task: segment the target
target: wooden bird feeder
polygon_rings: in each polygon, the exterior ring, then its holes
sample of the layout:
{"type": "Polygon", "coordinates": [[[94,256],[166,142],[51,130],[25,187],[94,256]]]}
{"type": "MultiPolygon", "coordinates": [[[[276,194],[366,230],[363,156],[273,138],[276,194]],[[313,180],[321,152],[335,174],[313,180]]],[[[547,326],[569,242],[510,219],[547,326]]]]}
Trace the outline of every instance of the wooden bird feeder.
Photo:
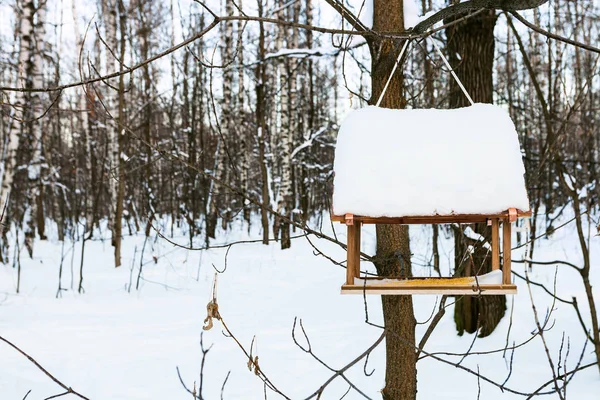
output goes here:
{"type": "Polygon", "coordinates": [[[476,104],[466,108],[451,110],[397,110],[369,107],[351,112],[341,125],[338,136],[334,164],[334,187],[332,220],[347,225],[347,268],[346,281],[341,290],[343,294],[407,294],[485,295],[517,294],[517,287],[511,282],[511,225],[517,218],[531,216],[524,180],[524,169],[516,130],[507,112],[499,107],[487,104],[476,104]],[[360,277],[360,256],[361,228],[363,224],[462,224],[467,223],[487,223],[492,228],[491,251],[492,273],[479,277],[447,278],[423,278],[395,279],[391,277],[360,277]],[[500,263],[500,229],[502,233],[503,264],[500,263]]]}

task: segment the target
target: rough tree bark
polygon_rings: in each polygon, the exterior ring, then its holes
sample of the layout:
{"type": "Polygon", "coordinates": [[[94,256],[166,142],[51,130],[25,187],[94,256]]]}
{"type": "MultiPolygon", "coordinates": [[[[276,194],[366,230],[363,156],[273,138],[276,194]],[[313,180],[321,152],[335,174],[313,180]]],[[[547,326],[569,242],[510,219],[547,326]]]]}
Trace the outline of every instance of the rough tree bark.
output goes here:
{"type": "MultiPolygon", "coordinates": [[[[113,152],[115,148],[117,153],[113,155],[117,169],[117,187],[116,200],[112,241],[115,249],[115,268],[121,265],[122,225],[125,188],[125,163],[123,157],[125,150],[125,128],[126,124],[125,115],[125,75],[121,74],[119,78],[118,91],[118,104],[116,142],[113,152]]],[[[119,52],[119,70],[121,73],[124,69],[124,63],[126,47],[126,33],[127,15],[123,0],[117,0],[118,5],[120,38],[118,46],[119,52]]]]}
{"type": "MultiPolygon", "coordinates": [[[[116,120],[107,127],[107,133],[109,146],[108,153],[108,183],[111,215],[108,221],[108,226],[112,233],[112,238],[111,243],[115,248],[115,265],[117,268],[120,264],[120,236],[121,227],[120,218],[123,204],[119,205],[120,156],[119,155],[119,126],[118,115],[120,107],[119,104],[120,93],[115,94],[110,88],[106,94],[106,103],[108,110],[116,120]]],[[[117,0],[102,0],[102,10],[105,20],[106,44],[109,48],[105,50],[105,67],[108,72],[120,71],[122,66],[119,62],[118,54],[120,54],[119,45],[117,38],[118,24],[117,19],[117,0]]],[[[119,77],[119,86],[122,80],[119,77]]]]}
{"type": "MultiPolygon", "coordinates": [[[[33,250],[33,240],[35,237],[36,226],[40,239],[45,239],[45,223],[43,203],[43,186],[41,178],[41,172],[43,164],[42,147],[42,142],[43,138],[42,134],[44,119],[27,121],[28,129],[30,133],[32,142],[32,152],[30,164],[28,170],[28,177],[30,186],[28,192],[28,200],[31,214],[25,227],[25,243],[31,254],[33,250]]],[[[43,78],[45,43],[46,6],[45,2],[38,2],[35,14],[34,41],[33,46],[34,52],[33,59],[33,76],[32,78],[34,87],[42,87],[45,82],[43,78]]],[[[32,110],[31,115],[32,119],[43,110],[42,97],[40,93],[32,93],[30,103],[32,110]]]]}
{"type": "MultiPolygon", "coordinates": [[[[311,57],[306,62],[305,83],[302,89],[301,95],[305,100],[304,105],[305,123],[303,130],[305,139],[314,132],[316,120],[315,93],[314,63],[311,57]]],[[[302,221],[304,224],[308,220],[310,211],[310,186],[308,178],[309,172],[307,167],[304,162],[299,162],[297,167],[300,177],[298,181],[299,189],[299,207],[302,214],[302,221]]],[[[313,7],[312,0],[306,0],[305,21],[307,25],[313,25],[313,7]]],[[[305,45],[307,49],[313,49],[313,31],[307,30],[305,40],[305,45]]]]}
{"type": "MultiPolygon", "coordinates": [[[[229,66],[224,68],[223,77],[223,99],[221,109],[220,128],[214,173],[219,181],[227,181],[228,160],[227,145],[226,140],[235,130],[232,110],[234,106],[233,101],[235,100],[232,95],[233,75],[233,69],[229,66]]],[[[223,205],[228,206],[226,190],[219,185],[213,183],[208,215],[207,224],[207,237],[214,238],[219,213],[221,214],[222,220],[222,227],[226,226],[228,217],[226,212],[221,210],[219,205],[223,205]]],[[[229,22],[225,24],[223,32],[223,44],[221,55],[223,64],[231,62],[234,56],[233,41],[233,23],[229,22]]],[[[232,0],[225,0],[225,14],[228,16],[234,16],[232,0]]]]}
{"type": "MultiPolygon", "coordinates": [[[[243,38],[244,27],[244,21],[239,20],[237,24],[237,48],[238,81],[237,96],[237,109],[241,116],[241,121],[236,126],[236,135],[240,141],[240,147],[239,176],[240,182],[239,186],[245,194],[248,192],[249,186],[250,156],[252,149],[249,143],[249,135],[247,135],[246,122],[246,111],[244,107],[245,103],[244,99],[245,95],[244,74],[245,74],[244,63],[243,38]]],[[[250,225],[250,204],[242,199],[243,219],[250,225]]],[[[243,4],[242,0],[237,0],[238,15],[243,15],[243,4]]]]}
{"type": "MultiPolygon", "coordinates": [[[[149,237],[151,230],[151,226],[156,214],[156,206],[154,190],[155,182],[154,184],[153,161],[152,163],[153,150],[151,145],[145,146],[145,153],[146,160],[144,168],[145,176],[144,189],[146,197],[146,222],[145,235],[149,237]]],[[[154,96],[150,65],[146,65],[142,69],[143,84],[142,95],[143,104],[145,104],[141,124],[142,136],[147,143],[152,143],[152,117],[154,113],[152,97],[154,96]]],[[[140,42],[140,50],[142,59],[147,59],[150,53],[152,22],[147,20],[152,17],[152,2],[145,2],[141,1],[137,4],[138,10],[138,30],[137,34],[140,42]]]]}
{"type": "MultiPolygon", "coordinates": [[[[270,205],[269,186],[269,180],[265,156],[266,126],[265,98],[266,70],[264,60],[266,51],[265,46],[265,31],[263,22],[259,22],[259,41],[257,49],[257,58],[259,61],[256,66],[255,72],[256,80],[256,115],[257,133],[259,156],[259,163],[261,175],[261,209],[262,241],[264,245],[269,245],[269,222],[267,209],[270,205]]],[[[259,18],[263,16],[263,5],[262,0],[257,0],[259,18]]]]}
{"type": "MultiPolygon", "coordinates": [[[[0,207],[3,219],[0,225],[0,231],[3,237],[6,216],[5,212],[8,208],[10,197],[16,166],[16,154],[19,147],[23,126],[22,121],[28,119],[30,114],[27,104],[29,99],[28,93],[24,92],[17,92],[15,98],[15,104],[13,116],[16,117],[10,123],[5,151],[5,156],[2,180],[2,185],[0,189],[0,207]]],[[[27,0],[22,3],[23,14],[20,20],[19,30],[18,34],[19,40],[18,64],[17,87],[27,88],[32,86],[33,56],[32,51],[35,5],[33,0],[27,0]]]]}
{"type": "MultiPolygon", "coordinates": [[[[386,371],[385,386],[382,391],[383,400],[403,400],[416,399],[417,385],[416,354],[414,346],[416,324],[411,296],[382,296],[382,304],[386,335],[386,371]]],[[[376,225],[377,247],[375,264],[379,276],[411,276],[409,233],[407,226],[395,225],[376,225]]],[[[372,60],[371,76],[372,88],[371,104],[376,102],[389,76],[402,44],[389,41],[370,40],[369,44],[372,60]]],[[[403,0],[374,0],[373,27],[374,31],[400,31],[404,30],[403,13],[403,0]]],[[[388,108],[404,108],[406,103],[403,97],[403,75],[400,69],[395,73],[380,106],[388,108]]]]}
{"type": "MultiPolygon", "coordinates": [[[[497,18],[495,10],[489,10],[447,29],[449,60],[459,78],[475,102],[493,103],[493,74],[495,42],[494,37],[494,29],[497,18]]],[[[484,337],[492,333],[506,312],[506,298],[502,295],[496,296],[465,296],[457,298],[454,316],[457,329],[460,335],[466,332],[473,333],[480,329],[479,336],[484,337]]],[[[464,233],[464,226],[454,227],[455,239],[455,276],[471,276],[491,272],[491,257],[488,248],[484,247],[484,242],[470,239],[464,233]],[[472,254],[468,250],[469,246],[473,246],[474,250],[472,254]]],[[[468,106],[469,102],[454,79],[450,79],[450,109],[468,106]]],[[[475,232],[483,236],[486,243],[491,243],[491,229],[484,223],[474,225],[475,232]]]]}
{"type": "MultiPolygon", "coordinates": [[[[86,151],[84,163],[84,183],[82,186],[85,188],[84,193],[85,197],[84,201],[85,229],[86,232],[91,232],[93,228],[94,217],[93,208],[93,189],[95,180],[93,176],[92,157],[92,148],[90,144],[93,129],[91,128],[95,123],[94,119],[90,118],[90,113],[87,111],[81,113],[80,127],[79,131],[83,141],[83,147],[86,151]],[[85,184],[86,180],[89,184],[85,184]]],[[[72,2],[73,23],[74,33],[77,40],[77,49],[79,50],[83,45],[83,36],[79,28],[79,20],[77,2],[72,2]]],[[[77,96],[78,110],[90,110],[89,100],[84,89],[82,87],[77,96]]],[[[83,69],[83,65],[80,67],[83,69]]]]}

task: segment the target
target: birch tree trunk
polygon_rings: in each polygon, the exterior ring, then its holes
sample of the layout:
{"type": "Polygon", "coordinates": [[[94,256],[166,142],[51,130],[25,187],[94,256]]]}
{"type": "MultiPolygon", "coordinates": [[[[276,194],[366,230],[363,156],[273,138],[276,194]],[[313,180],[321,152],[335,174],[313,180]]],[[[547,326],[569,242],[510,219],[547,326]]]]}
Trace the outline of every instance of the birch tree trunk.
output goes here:
{"type": "MultiPolygon", "coordinates": [[[[214,173],[218,181],[223,182],[227,180],[228,159],[227,146],[227,139],[231,133],[235,131],[232,112],[234,99],[232,95],[233,71],[228,65],[224,70],[223,75],[223,96],[221,109],[220,126],[214,173]]],[[[221,214],[222,220],[222,225],[226,227],[228,215],[226,211],[222,211],[227,205],[227,189],[223,187],[218,183],[213,183],[207,223],[207,237],[214,238],[217,221],[219,214],[221,214]]],[[[224,45],[221,49],[221,60],[224,65],[233,59],[233,24],[226,21],[223,32],[223,41],[224,45]]],[[[225,13],[228,17],[233,15],[233,0],[225,0],[225,13]]]]}
{"type": "MultiPolygon", "coordinates": [[[[85,192],[84,208],[85,222],[85,231],[92,233],[94,219],[93,206],[93,194],[94,182],[92,168],[92,150],[90,137],[92,130],[92,122],[89,116],[89,109],[88,99],[85,91],[82,86],[78,91],[77,104],[78,102],[78,108],[81,112],[81,117],[79,130],[80,136],[84,139],[83,147],[86,151],[84,163],[84,181],[83,185],[85,192]]],[[[79,28],[79,21],[76,0],[72,4],[72,9],[74,28],[78,53],[83,45],[83,37],[79,28]]],[[[83,71],[83,66],[78,63],[78,70],[83,71]]]]}
{"type": "MultiPolygon", "coordinates": [[[[14,119],[9,124],[8,136],[6,140],[5,155],[1,189],[0,190],[0,196],[2,215],[2,224],[0,224],[1,237],[3,237],[11,191],[16,167],[16,154],[20,144],[23,126],[23,122],[30,118],[28,103],[29,99],[27,92],[17,92],[15,98],[15,105],[13,115],[14,119]]],[[[32,86],[33,60],[33,37],[35,5],[33,0],[25,0],[22,4],[23,15],[21,16],[18,34],[19,40],[17,86],[23,88],[28,88],[32,86]]]]}
{"type": "MultiPolygon", "coordinates": [[[[301,93],[305,100],[305,118],[306,122],[303,127],[303,137],[306,141],[315,130],[316,114],[315,104],[314,65],[312,58],[310,58],[306,61],[305,80],[306,84],[300,89],[301,93]]],[[[302,213],[302,222],[306,223],[310,213],[310,186],[308,178],[309,173],[304,163],[297,162],[296,167],[297,175],[299,171],[300,178],[298,184],[299,189],[298,202],[298,206],[302,213]]],[[[310,26],[313,24],[313,7],[312,0],[306,0],[306,11],[305,9],[306,24],[310,26]]],[[[313,48],[313,32],[309,30],[306,32],[305,45],[307,49],[313,48]]]]}
{"type": "MultiPolygon", "coordinates": [[[[240,187],[244,193],[248,193],[249,187],[248,177],[250,168],[249,163],[252,146],[249,145],[249,137],[246,132],[246,115],[244,95],[245,95],[244,72],[243,32],[244,22],[240,20],[237,24],[237,46],[240,46],[237,50],[238,79],[237,98],[237,110],[241,118],[237,126],[236,135],[240,141],[240,187]]],[[[250,209],[249,204],[242,199],[243,217],[250,224],[250,209]]],[[[243,5],[242,0],[238,0],[238,15],[243,16],[243,5]]]]}
{"type": "MultiPolygon", "coordinates": [[[[121,108],[119,103],[120,95],[120,91],[116,94],[109,88],[106,94],[106,104],[110,113],[117,120],[107,126],[108,140],[108,183],[111,214],[108,225],[112,233],[112,244],[115,248],[115,267],[120,266],[120,233],[121,229],[120,216],[122,212],[122,205],[119,206],[120,169],[119,166],[120,162],[119,145],[120,129],[118,115],[121,108]]],[[[105,62],[106,71],[109,73],[121,70],[121,65],[117,57],[125,50],[119,51],[119,43],[117,40],[117,32],[118,28],[117,17],[117,0],[102,0],[102,9],[105,19],[106,43],[109,49],[105,49],[105,62]]],[[[119,78],[119,89],[121,82],[122,78],[119,78]]]]}
{"type": "MultiPolygon", "coordinates": [[[[290,121],[290,97],[293,77],[291,72],[290,63],[287,57],[281,57],[277,67],[277,72],[279,83],[280,123],[278,137],[280,164],[281,173],[279,191],[277,199],[277,212],[281,215],[291,218],[292,204],[293,199],[291,154],[293,143],[293,134],[290,121]]],[[[276,217],[273,228],[275,237],[279,237],[281,241],[281,249],[286,249],[291,246],[290,237],[290,224],[280,218],[276,217]]],[[[288,36],[287,28],[283,25],[278,25],[277,42],[277,49],[283,48],[284,39],[288,36]]],[[[282,1],[279,5],[278,19],[285,20],[285,8],[282,1]]]]}
{"type": "MultiPolygon", "coordinates": [[[[35,120],[35,116],[44,111],[40,92],[33,92],[30,96],[29,104],[31,109],[26,121],[27,130],[31,136],[31,159],[28,168],[28,179],[29,183],[28,194],[28,209],[24,218],[25,245],[32,256],[36,225],[41,239],[45,239],[45,228],[43,206],[43,188],[41,179],[42,157],[42,131],[44,119],[35,120]]],[[[43,70],[43,60],[45,48],[44,44],[45,36],[46,2],[39,2],[35,12],[33,41],[32,42],[33,56],[32,87],[44,87],[43,70]]]]}
{"type": "Polygon", "coordinates": [[[125,75],[123,75],[126,46],[127,16],[123,0],[117,0],[118,4],[120,40],[119,41],[119,70],[121,74],[119,77],[118,96],[117,139],[115,147],[117,153],[112,155],[116,162],[118,179],[117,184],[117,193],[115,211],[113,235],[113,239],[115,250],[115,268],[121,265],[122,225],[125,185],[124,161],[125,143],[125,129],[126,125],[125,116],[125,75]]]}

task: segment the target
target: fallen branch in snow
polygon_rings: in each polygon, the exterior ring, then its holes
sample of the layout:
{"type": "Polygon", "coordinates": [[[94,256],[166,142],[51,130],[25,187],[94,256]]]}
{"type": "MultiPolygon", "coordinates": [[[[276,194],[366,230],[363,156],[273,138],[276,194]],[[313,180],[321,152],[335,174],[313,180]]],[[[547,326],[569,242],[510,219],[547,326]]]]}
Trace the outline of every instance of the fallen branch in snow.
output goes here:
{"type": "MultiPolygon", "coordinates": [[[[0,341],[4,342],[24,356],[54,382],[66,391],[64,392],[53,396],[47,397],[43,400],[47,400],[64,396],[71,394],[85,400],[90,400],[89,398],[81,394],[69,387],[59,380],[47,370],[43,367],[32,357],[17,346],[8,340],[1,336],[0,337],[0,341]]],[[[24,396],[27,397],[29,392],[24,396]]]]}

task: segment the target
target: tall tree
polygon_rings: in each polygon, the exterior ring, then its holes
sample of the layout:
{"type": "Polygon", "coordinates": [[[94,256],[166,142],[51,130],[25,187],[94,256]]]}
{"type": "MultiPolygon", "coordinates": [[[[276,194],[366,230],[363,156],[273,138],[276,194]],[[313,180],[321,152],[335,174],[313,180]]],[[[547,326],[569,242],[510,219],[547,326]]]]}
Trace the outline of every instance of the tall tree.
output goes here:
{"type": "MultiPolygon", "coordinates": [[[[235,99],[232,88],[234,79],[233,70],[229,64],[233,62],[234,53],[233,28],[233,22],[226,22],[222,34],[221,60],[225,67],[223,73],[223,99],[221,103],[221,114],[220,121],[217,128],[218,140],[214,173],[218,180],[222,182],[226,182],[228,177],[228,170],[234,166],[231,159],[231,154],[228,148],[229,143],[227,139],[231,137],[235,131],[234,110],[234,103],[235,99]]],[[[220,215],[222,219],[222,226],[225,227],[228,221],[228,214],[226,209],[229,205],[228,202],[227,189],[218,184],[213,183],[207,221],[207,237],[214,238],[218,216],[220,215]]],[[[226,16],[234,16],[234,11],[233,0],[225,0],[225,12],[226,16]]]]}
{"type": "MultiPolygon", "coordinates": [[[[151,74],[150,65],[145,65],[142,69],[142,78],[143,80],[141,97],[143,101],[143,108],[141,126],[141,136],[148,145],[143,146],[145,149],[145,169],[144,190],[146,198],[146,217],[147,219],[145,232],[146,236],[150,236],[151,226],[157,212],[154,190],[154,178],[152,156],[153,158],[153,149],[150,145],[152,142],[152,118],[155,112],[153,98],[154,94],[151,74]]],[[[148,59],[150,55],[152,25],[158,23],[154,18],[153,1],[137,0],[137,21],[138,25],[136,35],[139,39],[140,43],[140,55],[142,60],[148,59]]]]}
{"type": "Polygon", "coordinates": [[[120,34],[119,41],[119,70],[120,74],[118,84],[118,101],[117,126],[118,127],[116,148],[117,150],[116,158],[117,172],[117,193],[113,234],[113,242],[115,249],[115,267],[119,267],[121,263],[122,227],[124,206],[125,184],[125,160],[126,154],[125,141],[126,139],[125,130],[127,126],[126,116],[125,89],[125,75],[123,74],[126,49],[127,23],[127,12],[123,0],[117,0],[119,19],[119,30],[120,34]]]}
{"type": "MultiPolygon", "coordinates": [[[[383,295],[382,300],[383,315],[386,333],[386,369],[385,386],[382,391],[383,400],[415,399],[417,390],[416,352],[414,347],[416,322],[413,307],[412,296],[383,295]]],[[[408,226],[404,225],[376,225],[377,248],[375,265],[379,276],[411,276],[410,244],[408,226]]],[[[398,41],[376,39],[368,42],[371,55],[371,83],[372,87],[371,104],[375,104],[380,95],[396,61],[401,45],[398,41]]],[[[373,14],[373,30],[380,32],[400,32],[404,30],[404,19],[403,0],[375,0],[373,14]]],[[[398,109],[405,107],[406,103],[403,93],[404,79],[399,69],[393,76],[381,103],[382,107],[398,109]]]]}
{"type": "MultiPolygon", "coordinates": [[[[265,103],[265,87],[267,79],[265,60],[265,30],[262,20],[259,24],[259,37],[257,49],[257,63],[255,69],[256,91],[256,117],[259,165],[261,180],[261,206],[262,243],[268,246],[269,242],[269,223],[267,210],[270,206],[269,183],[268,173],[265,155],[266,151],[266,137],[267,131],[265,103]]],[[[263,0],[257,0],[258,16],[263,18],[263,0]]]]}
{"type": "MultiPolygon", "coordinates": [[[[108,90],[106,104],[113,120],[107,127],[108,135],[108,181],[111,215],[109,219],[109,227],[112,233],[112,244],[115,250],[115,268],[121,265],[120,254],[122,223],[121,219],[123,210],[122,197],[124,190],[124,183],[121,179],[121,160],[120,143],[122,135],[120,131],[125,127],[121,125],[122,112],[124,105],[124,77],[122,74],[118,80],[118,87],[114,90],[108,90]]],[[[125,52],[125,32],[121,32],[121,40],[118,40],[117,34],[120,24],[117,18],[121,0],[102,0],[102,10],[105,20],[106,41],[105,58],[105,66],[108,72],[123,71],[123,59],[125,52]]]]}
{"type": "MultiPolygon", "coordinates": [[[[42,134],[44,119],[35,118],[36,113],[42,113],[43,107],[41,93],[31,93],[30,104],[32,108],[31,119],[26,122],[31,141],[31,159],[28,171],[28,177],[30,184],[28,192],[28,199],[29,215],[24,225],[26,242],[26,246],[32,254],[36,226],[40,239],[45,239],[45,227],[43,195],[43,187],[41,173],[43,163],[42,150],[42,134]]],[[[34,55],[32,76],[33,87],[42,87],[44,83],[43,75],[44,71],[45,41],[46,7],[46,1],[39,1],[36,8],[34,35],[35,39],[33,43],[34,55]]]]}
{"type": "MultiPolygon", "coordinates": [[[[6,141],[4,166],[2,180],[2,185],[0,191],[0,198],[2,210],[2,218],[6,218],[5,212],[10,201],[10,194],[12,187],[16,170],[16,164],[17,160],[16,155],[21,139],[23,126],[23,122],[30,118],[30,109],[27,105],[29,98],[28,92],[17,92],[15,98],[15,105],[14,110],[11,114],[13,117],[9,124],[8,135],[6,141]]],[[[32,87],[32,77],[34,68],[33,63],[33,45],[34,23],[35,4],[33,0],[27,0],[22,3],[22,15],[19,20],[18,37],[19,42],[18,59],[17,87],[26,89],[32,87]]],[[[4,219],[1,226],[3,227],[6,222],[4,219]]]]}
{"type": "MultiPolygon", "coordinates": [[[[475,16],[445,29],[448,40],[447,49],[450,62],[458,77],[474,101],[481,103],[493,103],[493,74],[495,47],[494,30],[497,18],[495,10],[486,10],[475,16]]],[[[506,299],[504,295],[496,296],[465,296],[457,298],[454,317],[457,329],[460,335],[466,332],[473,333],[478,330],[481,338],[491,334],[506,312],[506,299]]],[[[487,243],[491,243],[491,228],[484,223],[474,224],[474,230],[483,240],[474,239],[465,234],[465,226],[454,227],[455,249],[455,276],[469,276],[480,275],[491,271],[491,255],[487,243]]],[[[469,102],[454,79],[450,83],[450,108],[469,107],[469,102]]]]}
{"type": "MultiPolygon", "coordinates": [[[[277,200],[277,213],[290,218],[293,207],[293,194],[292,171],[291,154],[293,143],[293,131],[291,117],[291,106],[294,74],[291,62],[287,57],[280,57],[277,67],[280,114],[280,120],[276,143],[279,145],[280,167],[281,171],[279,189],[277,200]]],[[[285,249],[291,247],[290,234],[290,224],[279,218],[275,218],[273,231],[276,238],[280,236],[281,248],[285,249]]],[[[284,43],[290,46],[293,41],[294,31],[292,33],[292,39],[288,38],[289,33],[286,25],[280,24],[277,29],[276,46],[278,51],[284,48],[284,43]]],[[[278,20],[286,20],[286,8],[284,0],[279,2],[278,20]]],[[[291,10],[287,15],[293,17],[291,10]]]]}

